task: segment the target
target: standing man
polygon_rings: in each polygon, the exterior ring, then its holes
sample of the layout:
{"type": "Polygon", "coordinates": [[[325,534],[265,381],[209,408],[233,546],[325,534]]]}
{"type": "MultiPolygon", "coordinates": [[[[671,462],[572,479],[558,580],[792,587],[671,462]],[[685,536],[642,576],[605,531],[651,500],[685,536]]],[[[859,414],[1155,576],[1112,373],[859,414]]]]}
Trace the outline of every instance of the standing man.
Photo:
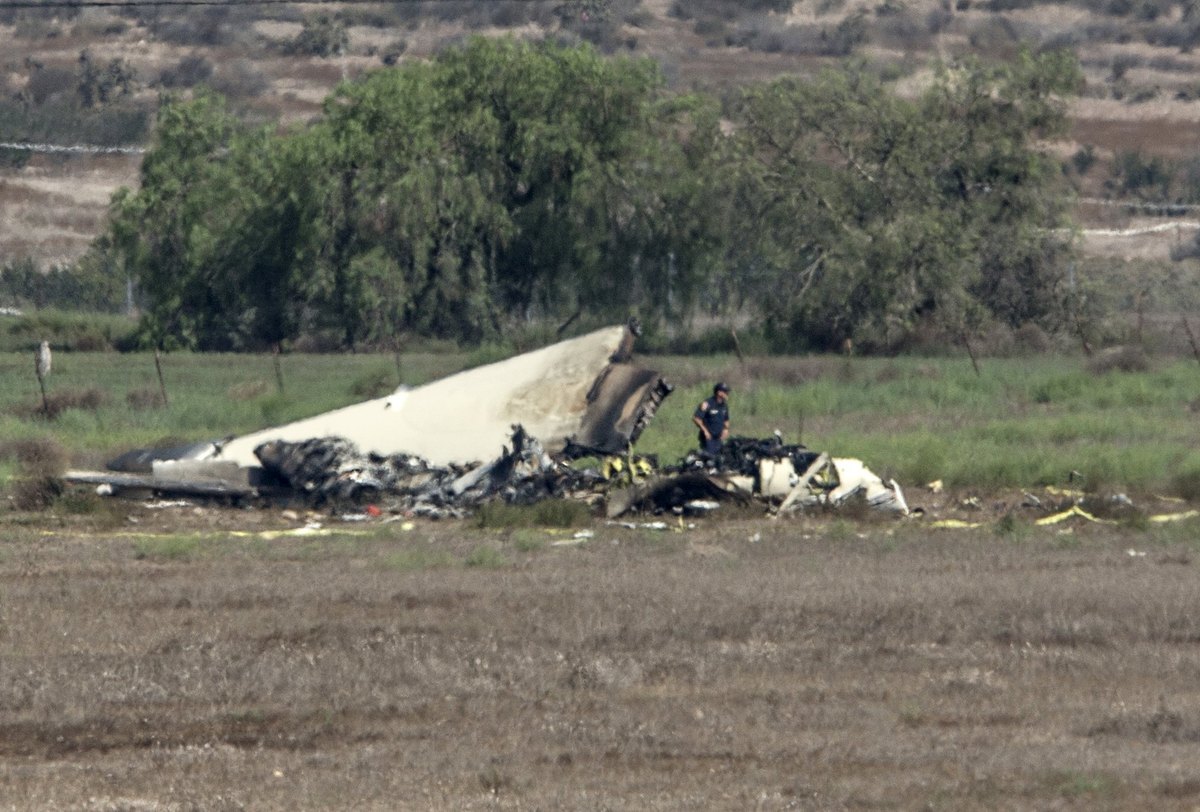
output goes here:
{"type": "Polygon", "coordinates": [[[718,382],[713,389],[713,396],[700,403],[693,415],[693,422],[699,429],[699,442],[701,451],[711,456],[719,453],[723,442],[729,435],[729,417],[728,398],[730,389],[724,382],[718,382]]]}

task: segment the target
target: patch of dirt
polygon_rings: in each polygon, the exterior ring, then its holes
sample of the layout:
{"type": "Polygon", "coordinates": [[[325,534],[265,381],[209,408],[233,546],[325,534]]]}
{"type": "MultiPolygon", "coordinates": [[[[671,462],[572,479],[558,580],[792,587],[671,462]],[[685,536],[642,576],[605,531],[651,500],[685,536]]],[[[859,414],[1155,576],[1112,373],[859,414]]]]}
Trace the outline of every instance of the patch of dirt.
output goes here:
{"type": "MultiPolygon", "coordinates": [[[[761,809],[952,806],[958,808],[1175,808],[1197,794],[1172,766],[1200,760],[1196,599],[1200,591],[1187,546],[1123,526],[1083,522],[1004,535],[993,530],[936,530],[925,520],[849,519],[840,515],[702,520],[675,533],[597,525],[586,543],[556,547],[550,530],[484,531],[463,522],[340,524],[346,535],[329,538],[230,535],[296,526],[315,517],[190,505],[152,510],[130,503],[137,525],[89,533],[87,517],[7,516],[0,551],[0,779],[14,808],[139,808],[351,809],[604,808],[761,809]],[[133,534],[170,533],[194,543],[181,558],[166,543],[135,554],[133,534]],[[500,562],[483,568],[463,563],[482,544],[499,551],[500,562]]],[[[994,519],[1005,496],[991,494],[975,514],[994,519]]],[[[946,511],[963,497],[942,495],[946,511]]]]}

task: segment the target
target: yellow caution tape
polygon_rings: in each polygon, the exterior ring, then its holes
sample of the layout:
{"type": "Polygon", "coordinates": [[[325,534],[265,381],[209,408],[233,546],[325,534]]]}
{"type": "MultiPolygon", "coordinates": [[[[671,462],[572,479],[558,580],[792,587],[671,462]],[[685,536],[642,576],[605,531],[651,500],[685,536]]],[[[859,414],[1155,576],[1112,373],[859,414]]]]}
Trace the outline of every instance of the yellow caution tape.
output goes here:
{"type": "Polygon", "coordinates": [[[1149,521],[1159,523],[1164,523],[1184,520],[1200,516],[1200,511],[1196,510],[1190,510],[1184,512],[1169,514],[1159,514],[1148,517],[1149,521]]]}
{"type": "Polygon", "coordinates": [[[930,523],[928,526],[932,528],[957,529],[973,529],[981,527],[982,523],[951,519],[940,520],[930,523]]]}
{"type": "Polygon", "coordinates": [[[1060,513],[1049,516],[1036,520],[1035,524],[1043,526],[1059,523],[1074,516],[1078,516],[1089,521],[1106,524],[1116,524],[1116,521],[1098,518],[1084,510],[1077,505],[1074,505],[1070,508],[1060,513]]]}

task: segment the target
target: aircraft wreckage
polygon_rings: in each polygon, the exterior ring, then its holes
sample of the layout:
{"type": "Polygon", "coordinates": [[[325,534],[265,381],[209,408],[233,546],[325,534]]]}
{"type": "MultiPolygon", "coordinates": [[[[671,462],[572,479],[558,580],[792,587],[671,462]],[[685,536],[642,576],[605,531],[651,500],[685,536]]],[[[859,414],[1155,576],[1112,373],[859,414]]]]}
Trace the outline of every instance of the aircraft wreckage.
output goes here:
{"type": "Polygon", "coordinates": [[[778,435],[766,440],[732,438],[717,457],[693,454],[667,469],[632,454],[632,448],[673,387],[658,373],[633,362],[636,325],[608,328],[429,383],[288,424],[224,440],[173,448],[133,450],[110,462],[106,471],[70,471],[67,482],[96,485],[107,493],[136,496],[152,493],[238,499],[301,499],[315,507],[371,503],[395,512],[430,517],[461,516],[488,500],[527,504],[549,498],[573,498],[594,504],[611,518],[630,512],[705,512],[725,500],[763,500],[777,513],[819,505],[836,506],[856,497],[881,510],[909,512],[897,483],[884,482],[856,460],[839,459],[782,441],[778,435]],[[586,457],[602,460],[600,467],[581,468],[576,461],[586,457]]]}

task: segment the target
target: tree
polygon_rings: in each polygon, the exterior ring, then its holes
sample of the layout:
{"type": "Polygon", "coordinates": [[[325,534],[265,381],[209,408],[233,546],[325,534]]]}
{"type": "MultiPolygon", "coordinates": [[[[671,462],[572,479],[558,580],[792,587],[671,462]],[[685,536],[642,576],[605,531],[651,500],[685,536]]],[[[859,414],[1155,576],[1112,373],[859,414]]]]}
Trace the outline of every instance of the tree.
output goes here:
{"type": "Polygon", "coordinates": [[[180,345],[203,349],[227,349],[267,345],[276,347],[299,332],[305,299],[298,257],[309,234],[301,195],[303,175],[293,169],[301,160],[286,144],[263,130],[251,131],[235,121],[217,96],[202,94],[190,101],[168,100],[159,111],[153,147],[143,161],[139,191],[120,190],[114,198],[109,243],[147,303],[142,328],[156,348],[180,345]]]}
{"type": "Polygon", "coordinates": [[[915,100],[900,98],[860,68],[826,72],[813,82],[787,78],[751,91],[746,97],[738,140],[737,231],[759,235],[733,253],[735,275],[750,270],[770,329],[782,345],[834,348],[850,337],[860,346],[889,346],[925,321],[960,334],[984,316],[1015,322],[1049,316],[1066,239],[1053,229],[1065,223],[1053,162],[1033,149],[1034,140],[1061,127],[1062,109],[1056,98],[1076,87],[1079,69],[1061,55],[1024,56],[1011,65],[986,67],[974,62],[941,69],[934,84],[915,100]]]}

